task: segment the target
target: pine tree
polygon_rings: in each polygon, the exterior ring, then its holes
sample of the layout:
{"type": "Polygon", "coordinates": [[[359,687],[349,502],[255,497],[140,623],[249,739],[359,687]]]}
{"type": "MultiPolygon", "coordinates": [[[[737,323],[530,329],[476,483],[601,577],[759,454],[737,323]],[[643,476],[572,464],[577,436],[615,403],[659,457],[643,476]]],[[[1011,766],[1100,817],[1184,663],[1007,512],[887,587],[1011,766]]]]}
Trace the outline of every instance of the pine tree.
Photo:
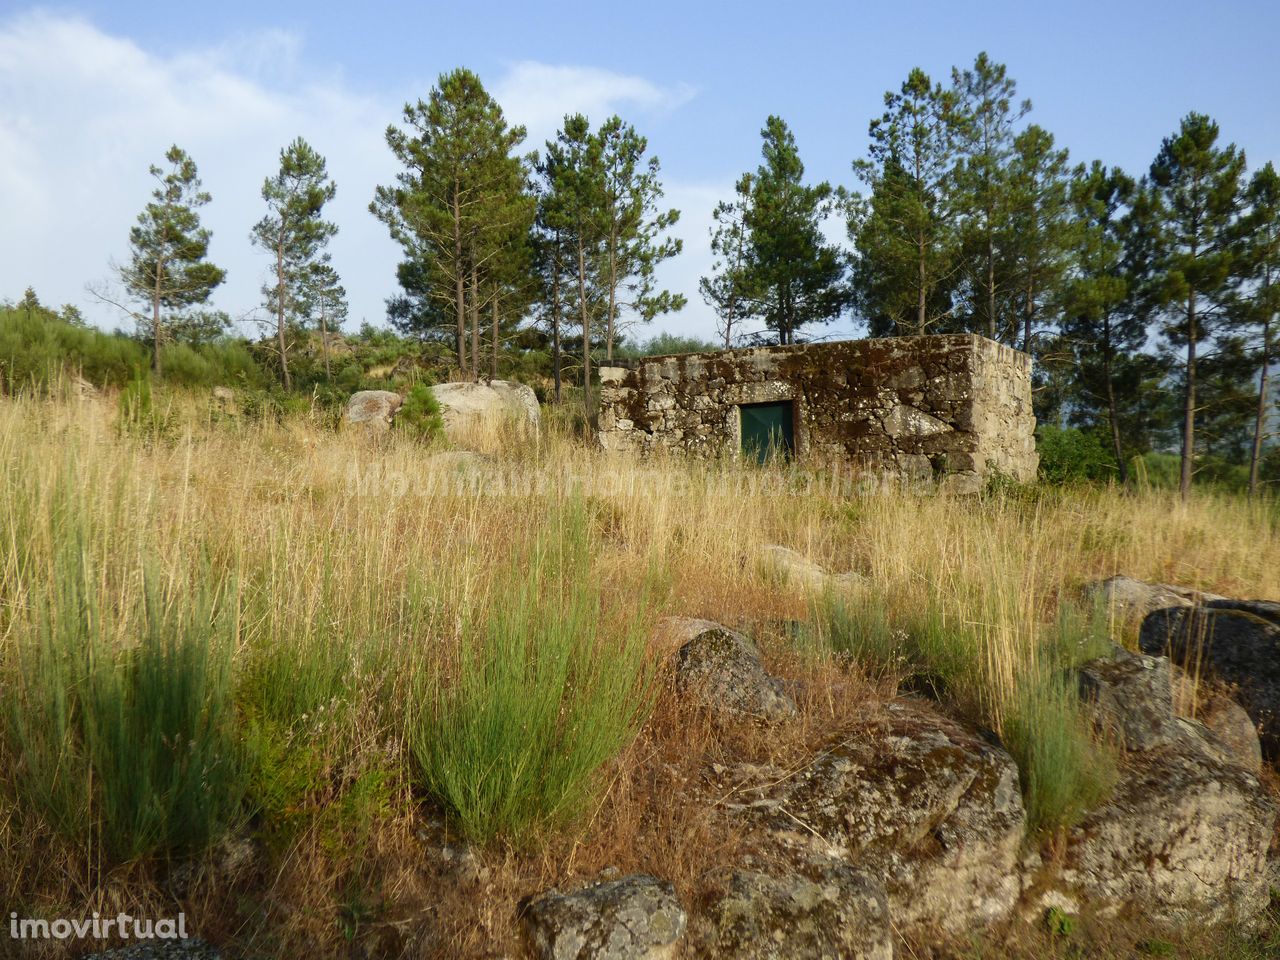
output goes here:
{"type": "Polygon", "coordinates": [[[336,186],[327,173],[325,159],[300,137],[281,151],[279,172],[263,182],[262,195],[269,211],[253,228],[251,239],[273,257],[272,281],[263,287],[267,308],[275,316],[277,344],[285,389],[292,388],[289,368],[287,328],[290,323],[300,325],[305,317],[305,307],[312,271],[324,255],[323,248],[337,232],[337,226],[321,217],[323,206],[335,196],[336,186]]]}
{"type": "Polygon", "coordinates": [[[1008,224],[1005,256],[1009,273],[1005,296],[1013,303],[1009,313],[1014,319],[1021,317],[1023,351],[1032,355],[1035,328],[1057,297],[1068,265],[1068,251],[1072,243],[1073,224],[1069,216],[1069,198],[1068,151],[1055,148],[1053,136],[1038,126],[1031,125],[1016,137],[1007,175],[1007,195],[1008,224]]]}
{"type": "Polygon", "coordinates": [[[735,199],[718,203],[712,214],[715,225],[711,229],[711,250],[716,259],[712,264],[713,275],[700,278],[699,289],[705,303],[716,313],[717,331],[726,350],[732,346],[736,327],[741,322],[750,247],[749,223],[752,200],[752,175],[748,173],[739,178],[735,186],[735,199]]]}
{"type": "Polygon", "coordinates": [[[849,232],[857,250],[851,291],[858,311],[868,322],[873,335],[921,335],[946,322],[951,313],[951,288],[959,251],[952,200],[955,159],[953,144],[954,98],[919,69],[913,69],[899,91],[884,94],[885,114],[870,123],[869,159],[854,162],[855,173],[872,188],[869,201],[855,197],[850,209],[849,232]]]}
{"type": "Polygon", "coordinates": [[[806,187],[803,181],[804,170],[792,132],[781,118],[770,115],[762,132],[764,160],[754,176],[753,201],[747,221],[751,248],[744,280],[749,315],[761,318],[780,344],[794,343],[799,332],[809,324],[830,322],[842,312],[848,296],[843,284],[844,264],[837,248],[824,240],[820,223],[831,211],[833,191],[828,182],[806,187]]]}
{"type": "Polygon", "coordinates": [[[482,272],[496,272],[504,241],[524,223],[526,233],[534,212],[532,200],[521,195],[528,179],[523,159],[513,154],[525,137],[524,127],[509,127],[500,107],[472,71],[458,69],[442,76],[426,101],[404,107],[405,130],[390,126],[385,134],[389,148],[404,167],[393,186],[378,187],[370,207],[404,249],[405,259],[398,271],[405,297],[388,305],[402,326],[447,323],[452,329],[459,370],[475,378],[479,372],[479,330],[482,304],[494,304],[495,287],[482,272]],[[467,346],[469,324],[472,346],[467,346]]]}
{"type": "Polygon", "coordinates": [[[1125,208],[1132,198],[1135,187],[1133,179],[1117,168],[1107,168],[1097,160],[1088,168],[1077,168],[1069,195],[1076,229],[1070,234],[1074,244],[1072,271],[1062,290],[1062,333],[1074,362],[1077,395],[1074,404],[1077,420],[1089,425],[1099,421],[1106,424],[1121,483],[1127,482],[1128,474],[1122,406],[1136,398],[1143,371],[1139,353],[1147,338],[1143,314],[1133,309],[1126,246],[1125,208]]]}
{"type": "Polygon", "coordinates": [[[175,144],[164,155],[169,167],[152,166],[149,173],[158,184],[152,194],[153,201],[144,208],[130,234],[130,261],[118,270],[121,282],[132,296],[150,306],[150,318],[143,321],[144,333],[149,334],[153,348],[153,369],[158,376],[161,372],[161,347],[165,340],[162,311],[181,309],[206,302],[214,289],[225,280],[225,271],[206,260],[212,231],[201,226],[198,209],[210,201],[210,194],[202,190],[195,162],[175,144]]]}
{"type": "Polygon", "coordinates": [[[956,204],[965,213],[963,228],[970,328],[984,332],[987,337],[1012,343],[1018,327],[1017,318],[1007,318],[1001,306],[1018,301],[1007,288],[1013,282],[1003,248],[1010,236],[1009,169],[1015,154],[1016,123],[1031,110],[1030,100],[1016,101],[1016,85],[1003,64],[993,62],[985,52],[979,54],[970,70],[953,69],[952,83],[955,106],[953,121],[959,157],[956,204]]]}
{"type": "Polygon", "coordinates": [[[604,230],[604,245],[599,270],[607,299],[605,330],[606,360],[612,360],[615,343],[623,330],[622,311],[627,311],[639,322],[650,322],[656,315],[683,309],[686,297],[656,288],[655,269],[660,263],[680,253],[683,241],[662,235],[679,220],[679,210],[658,210],[663,193],[659,178],[660,164],[657,157],[644,158],[648,142],[617,116],[612,116],[603,123],[595,136],[599,144],[601,183],[597,192],[602,201],[600,215],[604,230]]]}
{"type": "Polygon", "coordinates": [[[1269,161],[1252,176],[1244,198],[1248,210],[1243,223],[1244,262],[1242,272],[1248,286],[1242,319],[1245,326],[1256,331],[1257,343],[1258,386],[1252,438],[1249,454],[1249,491],[1255,495],[1259,488],[1259,472],[1269,416],[1273,414],[1269,402],[1271,385],[1269,365],[1276,359],[1275,328],[1280,316],[1280,175],[1269,161]]]}
{"type": "Polygon", "coordinates": [[[572,303],[581,335],[582,378],[585,412],[589,418],[591,411],[591,349],[593,338],[602,321],[606,299],[597,269],[607,237],[607,226],[601,213],[605,206],[603,189],[604,179],[600,140],[592,135],[589,122],[584,115],[567,116],[555,140],[547,143],[542,169],[544,227],[554,234],[567,263],[565,300],[572,303]]]}
{"type": "Polygon", "coordinates": [[[321,337],[321,345],[327,382],[332,380],[330,356],[330,331],[338,331],[347,318],[349,309],[346,292],[335,269],[331,265],[329,256],[326,252],[306,270],[302,304],[303,310],[308,319],[318,327],[321,337]]]}
{"type": "Polygon", "coordinates": [[[1240,184],[1245,162],[1243,153],[1233,145],[1218,147],[1219,127],[1209,117],[1193,112],[1182,120],[1178,134],[1166,138],[1149,172],[1155,200],[1154,220],[1157,255],[1154,290],[1165,317],[1164,333],[1171,347],[1184,349],[1182,380],[1183,408],[1180,490],[1184,498],[1190,494],[1196,452],[1197,390],[1197,368],[1230,311],[1238,250],[1236,227],[1240,201],[1240,184]]]}

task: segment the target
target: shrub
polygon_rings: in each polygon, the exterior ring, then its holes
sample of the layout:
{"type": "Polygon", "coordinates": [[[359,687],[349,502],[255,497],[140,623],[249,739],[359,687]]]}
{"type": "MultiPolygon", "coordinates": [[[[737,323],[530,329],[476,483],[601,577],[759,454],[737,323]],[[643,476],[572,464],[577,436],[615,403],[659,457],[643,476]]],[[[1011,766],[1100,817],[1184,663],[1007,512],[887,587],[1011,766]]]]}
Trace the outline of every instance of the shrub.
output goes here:
{"type": "Polygon", "coordinates": [[[53,581],[34,605],[38,620],[32,640],[18,651],[20,669],[14,685],[5,691],[3,722],[10,747],[22,760],[15,774],[20,799],[62,836],[101,851],[111,863],[196,850],[227,827],[240,813],[245,769],[236,740],[230,676],[234,629],[229,602],[220,602],[207,591],[188,594],[158,588],[158,577],[149,576],[136,614],[142,637],[130,648],[109,632],[124,611],[115,611],[86,567],[78,541],[64,541],[53,581]]]}
{"type": "Polygon", "coordinates": [[[46,309],[0,308],[0,391],[34,387],[42,389],[62,374],[77,372],[98,386],[124,384],[134,371],[147,365],[149,357],[143,345],[121,334],[111,334],[62,320],[46,309]]]}
{"type": "Polygon", "coordinates": [[[429,439],[439,435],[444,428],[439,404],[429,386],[422,384],[418,384],[409,390],[400,409],[396,414],[395,425],[409,435],[423,439],[429,439]]]}
{"type": "Polygon", "coordinates": [[[407,740],[421,783],[449,809],[467,835],[481,842],[500,836],[517,843],[529,843],[539,830],[563,825],[577,816],[598,788],[597,772],[631,740],[650,707],[651,686],[645,651],[646,599],[629,597],[621,617],[607,618],[603,591],[592,572],[583,505],[575,504],[533,548],[532,555],[502,578],[502,596],[487,611],[475,611],[465,622],[454,679],[432,670],[418,684],[423,709],[410,721],[407,740]]]}
{"type": "Polygon", "coordinates": [[[1099,432],[1070,428],[1061,428],[1046,424],[1037,430],[1037,447],[1040,457],[1040,476],[1043,481],[1057,484],[1092,481],[1097,482],[1112,479],[1117,473],[1115,461],[1103,437],[1099,432]]]}

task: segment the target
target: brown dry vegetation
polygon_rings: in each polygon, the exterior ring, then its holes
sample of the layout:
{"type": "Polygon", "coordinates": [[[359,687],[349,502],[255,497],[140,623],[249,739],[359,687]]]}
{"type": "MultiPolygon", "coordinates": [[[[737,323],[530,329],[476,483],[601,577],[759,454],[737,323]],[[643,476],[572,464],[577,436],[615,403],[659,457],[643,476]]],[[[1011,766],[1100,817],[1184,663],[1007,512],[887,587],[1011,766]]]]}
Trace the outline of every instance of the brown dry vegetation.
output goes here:
{"type": "MultiPolygon", "coordinates": [[[[754,561],[759,544],[784,543],[834,570],[863,574],[862,597],[881,606],[888,621],[932,607],[980,640],[979,683],[969,693],[994,721],[1040,655],[1038,637],[1083,583],[1118,572],[1237,596],[1280,597],[1280,519],[1275,504],[1204,494],[1184,504],[1166,493],[1101,489],[1012,491],[968,501],[887,491],[857,495],[764,470],[670,462],[622,463],[590,451],[554,415],[538,442],[498,456],[478,478],[403,436],[374,445],[304,418],[252,425],[215,419],[198,401],[181,401],[162,437],[120,433],[115,407],[100,401],[10,400],[0,406],[0,536],[0,690],[13,687],[19,649],[37,628],[40,588],[55,577],[62,532],[73,521],[110,641],[124,649],[136,642],[141,595],[150,577],[181,595],[202,583],[235,584],[236,628],[231,642],[238,712],[262,727],[255,786],[265,798],[246,827],[262,841],[266,855],[228,873],[218,847],[199,856],[206,869],[195,882],[176,890],[164,857],[112,864],[97,840],[69,839],[6,785],[0,791],[0,899],[24,916],[81,916],[93,911],[169,917],[182,908],[198,933],[247,956],[491,956],[519,952],[516,903],[549,885],[569,885],[607,869],[654,872],[691,898],[716,871],[744,856],[743,840],[716,812],[703,772],[716,762],[768,762],[788,769],[831,736],[858,728],[895,689],[896,665],[854,664],[796,639],[793,624],[809,617],[813,599],[754,561]],[[590,802],[570,822],[487,844],[474,861],[439,854],[457,830],[413,774],[403,720],[426,708],[414,679],[424,670],[452,677],[467,628],[507,601],[512,582],[567,501],[583,505],[592,563],[582,574],[602,587],[601,651],[636,625],[669,614],[715,619],[753,634],[775,673],[792,681],[802,715],[783,728],[726,727],[676,701],[661,666],[668,651],[651,640],[652,702],[634,739],[598,772],[590,802]]],[[[497,434],[476,441],[495,454],[511,446],[497,434]]],[[[9,744],[0,769],[16,770],[24,761],[9,744]]],[[[1057,951],[1036,941],[1028,952],[1057,951]]]]}

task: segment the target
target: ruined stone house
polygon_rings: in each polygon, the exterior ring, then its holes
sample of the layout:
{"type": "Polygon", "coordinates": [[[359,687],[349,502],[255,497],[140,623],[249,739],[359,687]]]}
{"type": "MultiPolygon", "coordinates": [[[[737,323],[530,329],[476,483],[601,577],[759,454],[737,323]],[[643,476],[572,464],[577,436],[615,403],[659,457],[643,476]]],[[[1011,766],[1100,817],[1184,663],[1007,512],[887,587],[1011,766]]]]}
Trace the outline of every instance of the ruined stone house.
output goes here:
{"type": "Polygon", "coordinates": [[[1031,399],[1031,357],[979,336],[965,334],[815,343],[646,358],[630,367],[601,367],[599,442],[607,450],[646,454],[661,450],[703,457],[743,456],[761,459],[781,455],[812,463],[849,463],[872,474],[938,481],[951,490],[975,490],[996,473],[1021,481],[1033,481],[1037,467],[1031,399]]]}

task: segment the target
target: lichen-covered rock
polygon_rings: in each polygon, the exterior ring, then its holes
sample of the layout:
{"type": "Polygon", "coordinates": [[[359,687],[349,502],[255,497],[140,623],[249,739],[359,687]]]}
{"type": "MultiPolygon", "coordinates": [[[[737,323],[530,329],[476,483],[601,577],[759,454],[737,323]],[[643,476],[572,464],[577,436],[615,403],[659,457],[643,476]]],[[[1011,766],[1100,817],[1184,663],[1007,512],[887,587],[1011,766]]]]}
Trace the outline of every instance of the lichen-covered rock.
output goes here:
{"type": "Polygon", "coordinates": [[[1176,607],[1189,607],[1199,603],[1223,598],[1190,588],[1167,584],[1146,582],[1126,576],[1120,575],[1091,584],[1084,589],[1087,597],[1102,601],[1121,620],[1144,617],[1156,609],[1176,607]]]}
{"type": "Polygon", "coordinates": [[[845,960],[893,960],[893,940],[887,899],[881,884],[843,865],[833,864],[810,878],[799,874],[777,877],[748,872],[734,872],[695,925],[697,931],[690,952],[693,956],[729,960],[817,960],[836,957],[845,960]]]}
{"type": "Polygon", "coordinates": [[[389,391],[371,390],[355,392],[349,400],[343,416],[344,424],[362,428],[374,434],[380,434],[388,431],[395,415],[403,404],[403,399],[399,394],[389,391]]]}
{"type": "Polygon", "coordinates": [[[1242,705],[1257,727],[1264,755],[1272,761],[1280,757],[1280,603],[1257,601],[1211,600],[1198,607],[1156,610],[1143,621],[1139,645],[1148,653],[1166,653],[1176,663],[1193,669],[1198,664],[1202,673],[1222,681],[1234,688],[1242,705]]]}
{"type": "Polygon", "coordinates": [[[1174,693],[1175,707],[1203,725],[1209,737],[1221,747],[1226,762],[1234,763],[1256,775],[1262,768],[1262,749],[1256,726],[1246,711],[1227,694],[1219,685],[1208,682],[1195,683],[1185,672],[1175,668],[1174,693]]]}
{"type": "Polygon", "coordinates": [[[1219,762],[1210,746],[1196,741],[1195,731],[1188,727],[1183,738],[1156,751],[1132,755],[1110,801],[1090,814],[1071,832],[1060,879],[1101,914],[1131,912],[1153,922],[1175,925],[1191,922],[1204,925],[1255,918],[1268,904],[1267,852],[1275,816],[1274,806],[1256,778],[1239,767],[1219,762]]]}
{"type": "Polygon", "coordinates": [[[1099,727],[1120,737],[1128,750],[1149,751],[1170,742],[1177,736],[1178,728],[1174,721],[1170,664],[1168,658],[1133,654],[1117,647],[1111,656],[1092,661],[1079,668],[1078,675],[1081,695],[1093,711],[1095,722],[1099,727]]]}
{"type": "Polygon", "coordinates": [[[817,754],[807,766],[788,775],[771,768],[744,768],[735,775],[737,801],[728,808],[738,822],[763,829],[767,841],[795,856],[838,858],[883,881],[896,927],[905,929],[960,931],[1007,916],[1022,890],[1017,864],[1026,821],[1016,765],[1006,751],[920,705],[891,704],[881,727],[859,732],[817,754]]]}
{"type": "Polygon", "coordinates": [[[821,593],[828,590],[840,590],[856,584],[862,579],[854,572],[839,574],[830,573],[824,567],[795,550],[779,545],[762,545],[757,552],[757,561],[765,571],[778,575],[788,583],[797,585],[812,593],[821,593]]]}
{"type": "Polygon", "coordinates": [[[508,425],[535,433],[540,425],[540,410],[534,390],[525,384],[500,380],[491,380],[484,382],[449,382],[432,386],[431,391],[440,407],[445,434],[452,439],[465,440],[469,432],[479,429],[508,425]]]}
{"type": "Polygon", "coordinates": [[[541,960],[663,960],[672,956],[685,931],[687,919],[671,884],[646,875],[632,875],[567,894],[547,893],[528,903],[522,913],[522,919],[534,954],[541,960]]]}
{"type": "Polygon", "coordinates": [[[757,648],[746,636],[710,621],[671,617],[660,626],[669,635],[684,638],[675,656],[676,665],[675,678],[679,690],[713,712],[733,716],[747,716],[772,721],[784,720],[796,714],[796,705],[783,691],[781,683],[765,671],[757,648]]]}

